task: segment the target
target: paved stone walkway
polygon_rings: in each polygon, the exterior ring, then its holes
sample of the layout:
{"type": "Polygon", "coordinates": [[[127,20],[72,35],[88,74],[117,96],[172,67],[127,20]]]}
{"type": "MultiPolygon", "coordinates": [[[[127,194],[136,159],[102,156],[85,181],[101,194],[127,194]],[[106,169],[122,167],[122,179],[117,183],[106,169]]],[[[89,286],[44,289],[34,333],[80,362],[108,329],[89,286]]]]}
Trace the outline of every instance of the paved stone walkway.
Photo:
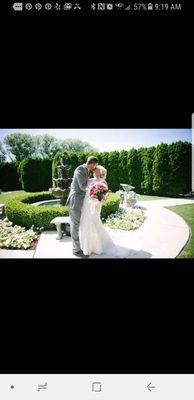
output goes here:
{"type": "MultiPolygon", "coordinates": [[[[115,230],[106,228],[116,245],[122,248],[130,250],[128,258],[175,258],[181,251],[189,239],[190,232],[188,226],[182,218],[173,212],[163,207],[174,205],[194,204],[194,200],[182,199],[163,199],[165,200],[141,201],[137,205],[144,209],[147,217],[144,223],[139,229],[132,231],[115,230]]],[[[5,250],[0,250],[0,258],[53,258],[76,258],[72,253],[72,247],[71,238],[64,236],[60,241],[55,239],[57,235],[56,231],[46,231],[42,233],[35,251],[5,250]]],[[[89,258],[106,258],[102,255],[98,255],[92,254],[89,258]]]]}

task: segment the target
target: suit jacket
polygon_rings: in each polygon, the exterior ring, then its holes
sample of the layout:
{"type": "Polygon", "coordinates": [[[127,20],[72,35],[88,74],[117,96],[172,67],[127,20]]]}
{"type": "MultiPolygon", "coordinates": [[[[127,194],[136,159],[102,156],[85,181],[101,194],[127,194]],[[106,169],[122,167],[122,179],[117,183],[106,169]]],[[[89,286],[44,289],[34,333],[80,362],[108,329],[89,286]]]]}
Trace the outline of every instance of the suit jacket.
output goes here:
{"type": "Polygon", "coordinates": [[[86,193],[86,190],[88,182],[88,170],[86,164],[84,164],[77,167],[74,172],[73,179],[71,185],[71,189],[68,197],[66,203],[67,206],[68,204],[70,208],[75,210],[80,211],[82,207],[84,198],[86,193]]]}

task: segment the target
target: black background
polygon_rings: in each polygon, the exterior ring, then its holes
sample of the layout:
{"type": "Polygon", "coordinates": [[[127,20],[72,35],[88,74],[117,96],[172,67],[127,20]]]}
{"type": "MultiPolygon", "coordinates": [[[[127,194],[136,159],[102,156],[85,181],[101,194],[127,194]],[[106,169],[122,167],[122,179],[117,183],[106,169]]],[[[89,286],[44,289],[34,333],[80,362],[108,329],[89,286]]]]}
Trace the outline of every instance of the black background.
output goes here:
{"type": "MultiPolygon", "coordinates": [[[[192,326],[193,312],[193,260],[138,260],[105,260],[104,266],[101,259],[97,262],[65,260],[1,260],[0,270],[1,282],[1,348],[0,372],[46,373],[53,372],[119,372],[193,372],[192,326]]],[[[191,65],[191,25],[188,11],[183,17],[155,18],[90,17],[70,18],[22,18],[4,17],[1,26],[2,47],[1,52],[1,128],[32,128],[181,128],[190,127],[193,104],[190,97],[192,92],[191,65]]]]}

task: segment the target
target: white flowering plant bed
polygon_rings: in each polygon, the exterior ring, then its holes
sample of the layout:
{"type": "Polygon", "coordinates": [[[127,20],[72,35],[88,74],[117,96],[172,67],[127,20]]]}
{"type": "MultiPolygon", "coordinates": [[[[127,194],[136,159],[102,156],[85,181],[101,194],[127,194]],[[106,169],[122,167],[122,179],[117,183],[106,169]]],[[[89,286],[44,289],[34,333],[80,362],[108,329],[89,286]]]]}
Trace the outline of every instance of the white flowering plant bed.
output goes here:
{"type": "Polygon", "coordinates": [[[13,226],[13,223],[11,222],[6,219],[2,220],[0,220],[0,248],[9,249],[23,249],[25,250],[31,247],[34,241],[38,240],[38,232],[34,232],[33,227],[27,230],[26,229],[22,227],[17,225],[13,226]]]}
{"type": "Polygon", "coordinates": [[[130,230],[136,229],[140,227],[142,225],[146,218],[145,212],[143,210],[133,209],[128,210],[120,208],[116,213],[109,216],[105,221],[105,226],[106,226],[113,229],[130,230]]]}

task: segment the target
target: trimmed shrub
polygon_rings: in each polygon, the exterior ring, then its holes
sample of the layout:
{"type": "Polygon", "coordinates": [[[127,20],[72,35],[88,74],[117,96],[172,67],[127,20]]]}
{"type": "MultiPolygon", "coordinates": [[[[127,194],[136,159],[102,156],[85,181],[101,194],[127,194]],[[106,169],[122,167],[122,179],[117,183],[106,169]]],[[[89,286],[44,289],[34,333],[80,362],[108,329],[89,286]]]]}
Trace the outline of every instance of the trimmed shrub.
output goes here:
{"type": "Polygon", "coordinates": [[[101,218],[107,218],[110,214],[114,214],[117,210],[118,212],[120,200],[118,196],[114,193],[110,193],[106,202],[104,204],[103,202],[101,213],[101,218]]]}
{"type": "Polygon", "coordinates": [[[55,229],[55,225],[49,223],[54,218],[58,216],[68,216],[68,207],[66,206],[57,207],[47,206],[34,206],[30,204],[32,203],[40,201],[55,199],[51,193],[47,192],[43,192],[41,193],[35,193],[31,195],[22,195],[18,196],[7,203],[5,209],[6,215],[10,221],[17,225],[19,225],[28,229],[33,225],[37,228],[43,227],[45,231],[55,229]]]}
{"type": "Polygon", "coordinates": [[[43,159],[37,158],[24,158],[21,162],[19,167],[18,170],[20,174],[20,182],[21,180],[23,190],[27,191],[28,192],[33,192],[47,190],[52,186],[52,162],[53,161],[48,158],[43,159]]]}
{"type": "MultiPolygon", "coordinates": [[[[31,195],[20,195],[9,201],[6,205],[5,210],[7,218],[15,225],[19,225],[28,229],[32,226],[39,228],[43,227],[45,231],[46,230],[55,230],[56,228],[54,224],[50,224],[50,221],[54,218],[60,216],[68,216],[69,214],[68,207],[66,206],[55,207],[51,206],[35,206],[31,204],[33,203],[41,201],[54,199],[54,197],[51,193],[47,192],[43,192],[41,193],[35,193],[31,195]]],[[[102,218],[105,218],[109,215],[116,212],[119,207],[119,199],[117,195],[113,193],[111,193],[108,198],[107,202],[102,204],[102,218]]]]}
{"type": "Polygon", "coordinates": [[[18,173],[17,171],[19,163],[17,162],[13,162],[9,163],[7,162],[5,163],[0,163],[0,189],[3,191],[9,191],[18,190],[22,189],[21,182],[20,184],[18,173]]]}

